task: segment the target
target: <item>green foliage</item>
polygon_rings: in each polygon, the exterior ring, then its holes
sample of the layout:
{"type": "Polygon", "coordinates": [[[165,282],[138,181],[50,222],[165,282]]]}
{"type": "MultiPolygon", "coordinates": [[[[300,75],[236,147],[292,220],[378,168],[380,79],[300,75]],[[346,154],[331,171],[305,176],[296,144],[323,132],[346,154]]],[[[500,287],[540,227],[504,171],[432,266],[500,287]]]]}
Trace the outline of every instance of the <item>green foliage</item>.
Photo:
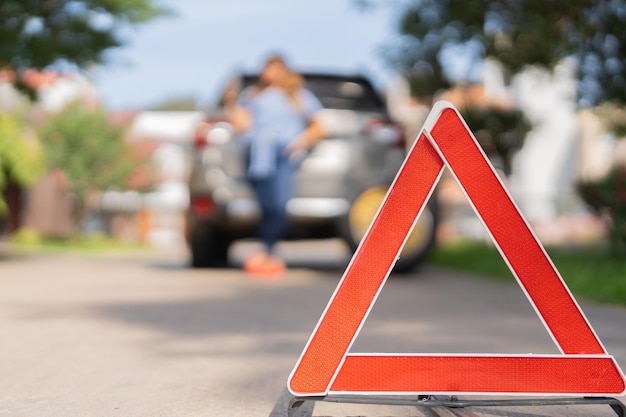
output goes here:
{"type": "Polygon", "coordinates": [[[575,57],[579,64],[580,93],[587,103],[592,104],[606,100],[626,101],[626,77],[624,73],[626,66],[626,4],[624,0],[553,0],[549,1],[531,0],[413,0],[408,2],[395,2],[400,8],[398,27],[399,38],[387,48],[387,59],[407,77],[416,96],[431,96],[439,90],[448,87],[451,81],[446,76],[441,52],[455,47],[473,51],[476,62],[487,56],[495,57],[513,74],[528,64],[551,68],[564,57],[575,57]]]}
{"type": "Polygon", "coordinates": [[[31,228],[21,228],[11,236],[11,243],[19,245],[25,245],[32,246],[41,245],[43,240],[41,235],[39,231],[35,229],[31,228]]]}
{"type": "Polygon", "coordinates": [[[190,96],[183,96],[177,97],[169,98],[158,103],[154,105],[150,106],[150,110],[157,111],[193,111],[198,109],[198,101],[196,97],[190,96]]]}
{"type": "Polygon", "coordinates": [[[488,156],[496,155],[503,159],[504,166],[504,170],[507,175],[511,173],[511,161],[514,153],[522,147],[524,137],[531,127],[530,123],[521,111],[516,109],[485,108],[469,107],[460,110],[465,120],[469,127],[475,134],[483,149],[488,156]]]}
{"type": "MultiPolygon", "coordinates": [[[[626,264],[622,258],[612,257],[599,247],[584,247],[582,248],[548,248],[548,253],[558,270],[570,289],[576,296],[591,300],[613,304],[626,305],[626,264]]],[[[437,247],[431,254],[429,259],[432,263],[488,277],[513,280],[512,274],[497,250],[492,246],[476,242],[464,242],[454,245],[437,247]]]]}
{"type": "Polygon", "coordinates": [[[146,249],[143,244],[132,243],[119,241],[103,234],[78,235],[68,239],[59,240],[51,239],[44,239],[39,232],[33,229],[21,229],[11,236],[10,240],[14,247],[21,251],[48,251],[84,251],[95,252],[146,249]]]}
{"type": "MultiPolygon", "coordinates": [[[[607,176],[599,179],[583,181],[577,184],[578,191],[584,201],[601,216],[609,221],[609,232],[610,252],[616,256],[626,256],[626,165],[612,167],[607,176]]],[[[607,131],[612,132],[617,140],[626,140],[626,109],[613,101],[604,103],[594,108],[594,112],[600,119],[607,131]]]]}
{"type": "Polygon", "coordinates": [[[60,169],[65,172],[78,199],[80,205],[89,190],[103,190],[113,187],[124,187],[127,179],[133,168],[133,162],[128,148],[123,139],[123,128],[112,125],[106,113],[101,109],[91,109],[78,102],[71,105],[61,112],[53,115],[40,127],[39,134],[46,151],[50,167],[54,169],[60,169]]]}
{"type": "Polygon", "coordinates": [[[580,194],[587,204],[599,212],[608,214],[611,220],[610,233],[611,252],[617,256],[622,256],[626,255],[626,166],[615,166],[606,177],[599,180],[587,182],[583,182],[578,185],[580,194]]]}
{"type": "Polygon", "coordinates": [[[105,51],[124,45],[123,31],[156,18],[169,12],[165,9],[157,6],[150,0],[0,0],[0,67],[10,67],[14,69],[31,68],[44,68],[62,61],[72,63],[81,67],[105,62],[105,51]]]}
{"type": "Polygon", "coordinates": [[[6,204],[2,197],[2,192],[10,180],[22,186],[28,186],[35,182],[43,172],[45,167],[44,156],[39,142],[25,133],[26,131],[19,118],[5,113],[0,113],[0,214],[4,213],[7,209],[6,204]]]}

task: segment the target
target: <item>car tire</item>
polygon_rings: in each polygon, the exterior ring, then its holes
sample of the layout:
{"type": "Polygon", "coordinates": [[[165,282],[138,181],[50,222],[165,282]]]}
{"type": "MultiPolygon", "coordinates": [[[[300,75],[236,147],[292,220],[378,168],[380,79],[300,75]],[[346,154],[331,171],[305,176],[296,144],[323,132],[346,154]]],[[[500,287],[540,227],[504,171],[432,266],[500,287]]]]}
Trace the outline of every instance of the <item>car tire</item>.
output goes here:
{"type": "Polygon", "coordinates": [[[226,234],[215,230],[210,230],[202,234],[192,234],[190,241],[191,265],[194,268],[207,268],[225,266],[228,264],[228,251],[231,241],[226,234]]]}
{"type": "MultiPolygon", "coordinates": [[[[407,272],[415,268],[423,262],[436,243],[436,232],[438,220],[437,206],[433,197],[424,209],[405,245],[397,262],[394,267],[395,272],[407,272]]],[[[341,224],[342,234],[352,250],[356,250],[385,196],[388,190],[388,186],[374,186],[366,189],[357,195],[353,200],[348,214],[342,218],[341,224]]]]}

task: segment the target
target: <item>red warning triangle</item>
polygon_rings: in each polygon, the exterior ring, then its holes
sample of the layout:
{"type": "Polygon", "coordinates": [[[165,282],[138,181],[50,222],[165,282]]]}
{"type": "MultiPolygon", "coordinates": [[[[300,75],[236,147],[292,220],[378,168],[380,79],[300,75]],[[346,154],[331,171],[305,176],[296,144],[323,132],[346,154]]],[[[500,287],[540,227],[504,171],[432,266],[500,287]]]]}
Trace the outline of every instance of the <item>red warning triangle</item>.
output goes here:
{"type": "Polygon", "coordinates": [[[354,255],[322,316],[289,378],[288,387],[292,394],[299,396],[322,396],[330,394],[498,394],[587,395],[591,396],[620,395],[626,391],[624,376],[617,363],[605,350],[540,243],[527,224],[474,137],[455,108],[447,102],[439,102],[433,108],[418,139],[412,148],[371,225],[354,255]],[[445,165],[450,169],[491,236],[495,244],[562,354],[550,355],[405,354],[353,354],[350,349],[389,275],[413,226],[431,195],[441,176],[445,165]]]}

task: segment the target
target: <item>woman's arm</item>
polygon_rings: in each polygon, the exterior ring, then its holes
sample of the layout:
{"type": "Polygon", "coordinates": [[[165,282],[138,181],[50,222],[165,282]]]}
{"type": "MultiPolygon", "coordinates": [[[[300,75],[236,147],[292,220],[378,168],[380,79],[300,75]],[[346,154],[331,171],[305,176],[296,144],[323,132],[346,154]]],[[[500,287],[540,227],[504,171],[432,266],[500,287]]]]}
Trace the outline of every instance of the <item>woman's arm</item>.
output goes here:
{"type": "Polygon", "coordinates": [[[319,117],[314,117],[309,124],[303,133],[302,132],[303,139],[308,146],[311,146],[326,137],[327,134],[323,125],[319,119],[319,117]]]}
{"type": "Polygon", "coordinates": [[[313,117],[309,122],[305,130],[303,131],[287,145],[286,152],[290,154],[296,151],[302,150],[306,150],[321,140],[326,137],[327,133],[323,125],[319,119],[319,117],[313,117]]]}

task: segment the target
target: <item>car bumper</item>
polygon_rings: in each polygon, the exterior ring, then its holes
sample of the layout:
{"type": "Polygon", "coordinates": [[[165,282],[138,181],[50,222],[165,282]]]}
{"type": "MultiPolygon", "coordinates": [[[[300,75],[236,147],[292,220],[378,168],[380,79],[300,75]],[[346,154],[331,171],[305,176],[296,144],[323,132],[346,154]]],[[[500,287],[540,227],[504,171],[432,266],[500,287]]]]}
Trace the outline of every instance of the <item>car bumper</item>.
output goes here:
{"type": "MultiPolygon", "coordinates": [[[[315,220],[334,219],[339,218],[347,214],[350,208],[350,204],[348,200],[343,198],[324,198],[300,197],[291,199],[287,205],[287,212],[290,218],[297,219],[308,219],[315,220]]],[[[259,220],[260,214],[260,207],[255,199],[245,199],[230,200],[224,207],[225,216],[230,220],[249,221],[259,220]]]]}

